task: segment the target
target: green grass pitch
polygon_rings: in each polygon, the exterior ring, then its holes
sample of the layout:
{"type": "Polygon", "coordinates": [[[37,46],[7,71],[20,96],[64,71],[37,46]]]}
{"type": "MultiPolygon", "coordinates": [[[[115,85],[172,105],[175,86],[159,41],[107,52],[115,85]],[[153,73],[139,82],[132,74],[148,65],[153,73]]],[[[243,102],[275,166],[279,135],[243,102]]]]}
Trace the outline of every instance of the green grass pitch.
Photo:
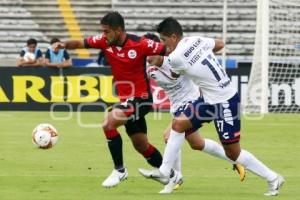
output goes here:
{"type": "MultiPolygon", "coordinates": [[[[244,200],[271,199],[262,195],[267,189],[266,182],[248,171],[246,181],[241,184],[236,173],[231,170],[231,165],[225,161],[217,159],[190,149],[186,142],[183,147],[183,165],[184,183],[180,189],[171,195],[160,195],[156,193],[163,187],[155,182],[145,179],[139,175],[137,169],[141,167],[149,167],[140,155],[136,153],[123,129],[121,128],[123,139],[124,159],[129,172],[129,179],[112,189],[104,189],[101,185],[102,180],[111,172],[112,163],[102,131],[93,125],[99,124],[103,118],[103,113],[54,113],[56,118],[65,118],[65,120],[53,120],[49,112],[0,112],[0,200],[91,200],[95,199],[106,200],[156,200],[160,199],[185,200],[220,200],[224,199],[233,200],[244,200]],[[35,148],[31,141],[31,131],[38,124],[45,122],[51,123],[58,129],[60,138],[58,144],[53,149],[43,150],[35,148]],[[86,127],[81,127],[78,122],[84,123],[86,127]]],[[[259,120],[242,119],[241,146],[255,155],[273,169],[285,176],[286,182],[279,195],[276,199],[291,200],[300,199],[300,115],[294,114],[270,114],[259,120]]],[[[154,120],[154,113],[147,116],[150,141],[163,152],[164,146],[162,139],[162,132],[171,120],[169,113],[162,114],[160,120],[154,120]]],[[[201,134],[208,138],[217,139],[213,124],[207,124],[201,130],[201,134]]]]}

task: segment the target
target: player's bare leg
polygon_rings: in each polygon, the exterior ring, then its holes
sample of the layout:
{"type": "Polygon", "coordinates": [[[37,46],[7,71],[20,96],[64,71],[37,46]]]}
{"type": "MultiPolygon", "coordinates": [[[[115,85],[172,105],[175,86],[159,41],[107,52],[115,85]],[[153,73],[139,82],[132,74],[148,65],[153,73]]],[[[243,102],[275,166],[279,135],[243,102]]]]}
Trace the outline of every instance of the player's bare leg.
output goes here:
{"type": "Polygon", "coordinates": [[[198,150],[208,154],[215,157],[223,159],[233,164],[233,169],[237,171],[239,175],[240,179],[240,181],[243,181],[245,178],[246,173],[244,168],[243,166],[239,164],[234,162],[225,155],[225,152],[221,145],[215,141],[210,139],[204,138],[200,135],[198,131],[195,132],[187,136],[186,139],[189,143],[190,147],[194,150],[198,150]]]}
{"type": "Polygon", "coordinates": [[[139,172],[144,176],[147,178],[150,178],[159,182],[165,185],[166,185],[171,181],[176,181],[178,178],[178,172],[172,169],[179,154],[181,147],[182,144],[185,138],[185,134],[184,131],[192,128],[192,125],[189,120],[184,114],[181,114],[174,119],[173,118],[172,126],[168,140],[167,144],[166,145],[162,164],[158,170],[148,170],[140,169],[139,172]]]}
{"type": "MultiPolygon", "coordinates": [[[[187,140],[190,146],[193,150],[197,150],[202,151],[216,157],[221,158],[230,162],[233,163],[233,161],[226,156],[223,147],[218,143],[210,139],[203,138],[199,132],[198,131],[194,131],[196,132],[191,133],[186,136],[186,140],[187,140]]],[[[165,131],[164,134],[164,138],[165,142],[167,141],[170,133],[171,128],[171,124],[165,131]]],[[[241,166],[240,165],[238,170],[242,170],[243,167],[241,166]]],[[[243,180],[245,173],[241,178],[241,181],[243,181],[242,178],[243,180]]]]}
{"type": "MultiPolygon", "coordinates": [[[[216,157],[221,158],[228,161],[232,163],[235,163],[231,160],[226,157],[224,150],[221,145],[214,141],[209,139],[206,139],[202,138],[200,134],[197,131],[189,134],[187,134],[186,139],[189,143],[192,149],[202,151],[216,157]]],[[[169,181],[169,182],[160,193],[171,193],[176,185],[176,181],[180,181],[178,177],[181,177],[181,173],[177,171],[176,178],[175,182],[171,177],[171,181],[169,181]]],[[[171,126],[169,126],[165,131],[163,137],[166,142],[169,138],[170,133],[171,129],[171,126]]],[[[242,172],[244,173],[240,175],[240,179],[243,180],[245,176],[245,171],[243,167],[244,166],[238,165],[240,170],[240,171],[237,172],[242,172]]],[[[152,176],[150,172],[146,170],[140,170],[141,174],[142,174],[147,177],[149,174],[148,178],[152,176]]],[[[176,159],[173,167],[176,171],[176,165],[178,165],[179,164],[175,162],[179,159],[176,159]]],[[[185,125],[188,126],[188,124],[185,125]]],[[[178,156],[180,156],[179,153],[178,156]]]]}
{"type": "Polygon", "coordinates": [[[246,172],[244,167],[240,164],[235,162],[227,157],[223,148],[221,145],[213,140],[204,138],[203,138],[197,131],[187,136],[186,139],[193,150],[198,150],[211,155],[215,157],[223,159],[229,162],[233,165],[233,170],[237,171],[238,175],[239,173],[240,180],[241,182],[245,180],[246,172]]]}
{"type": "Polygon", "coordinates": [[[162,162],[162,157],[160,153],[153,145],[149,143],[147,136],[147,135],[148,134],[140,132],[142,133],[137,133],[133,135],[130,136],[130,138],[134,147],[136,150],[136,151],[140,153],[152,167],[158,168],[161,166],[162,162]]]}
{"type": "Polygon", "coordinates": [[[120,135],[117,131],[117,127],[125,124],[126,131],[130,138],[134,147],[146,160],[150,165],[156,168],[160,167],[162,161],[162,157],[159,151],[152,145],[148,142],[147,133],[146,135],[147,128],[145,118],[141,117],[137,120],[127,120],[127,117],[125,113],[132,113],[132,109],[124,110],[115,108],[106,116],[106,120],[104,124],[103,129],[105,133],[108,140],[109,147],[114,163],[115,168],[112,173],[103,183],[103,187],[110,187],[114,186],[118,184],[123,180],[127,178],[128,174],[126,169],[123,164],[122,145],[122,140],[120,135]],[[138,132],[138,130],[142,130],[146,132],[138,132]]]}
{"type": "Polygon", "coordinates": [[[108,144],[109,149],[113,160],[114,166],[114,168],[111,174],[103,181],[102,186],[107,188],[115,186],[128,177],[128,174],[126,169],[123,164],[122,138],[117,129],[119,126],[124,125],[127,120],[127,118],[122,109],[114,108],[114,109],[107,113],[104,120],[103,125],[103,130],[105,134],[108,144]]]}
{"type": "MultiPolygon", "coordinates": [[[[184,140],[184,131],[192,128],[192,125],[189,119],[183,114],[179,115],[181,116],[176,117],[173,121],[169,139],[165,149],[164,157],[162,166],[157,170],[150,171],[144,170],[146,171],[140,171],[141,174],[148,178],[151,178],[163,184],[167,184],[170,180],[175,179],[178,177],[178,172],[172,170],[173,166],[182,144],[184,140]]],[[[198,148],[202,150],[203,150],[203,144],[198,148]]],[[[222,150],[224,159],[226,159],[226,156],[224,154],[224,150],[223,152],[222,150]]]]}
{"type": "Polygon", "coordinates": [[[135,150],[141,154],[147,150],[149,145],[148,144],[148,139],[146,134],[144,133],[137,133],[131,136],[130,137],[133,147],[134,145],[135,150]]]}
{"type": "Polygon", "coordinates": [[[279,190],[285,181],[283,177],[279,174],[276,173],[270,169],[264,164],[260,161],[252,154],[249,152],[245,150],[240,148],[240,144],[239,143],[235,143],[233,144],[223,145],[227,157],[243,165],[246,169],[263,178],[268,181],[269,191],[264,194],[267,196],[275,196],[279,194],[279,190]]]}

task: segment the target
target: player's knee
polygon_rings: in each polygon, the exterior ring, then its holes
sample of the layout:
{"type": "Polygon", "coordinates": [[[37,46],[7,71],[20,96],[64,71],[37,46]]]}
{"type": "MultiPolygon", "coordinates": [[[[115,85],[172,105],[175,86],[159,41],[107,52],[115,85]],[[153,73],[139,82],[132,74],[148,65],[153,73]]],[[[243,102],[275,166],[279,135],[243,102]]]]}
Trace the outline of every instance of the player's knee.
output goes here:
{"type": "Polygon", "coordinates": [[[190,143],[190,146],[193,150],[197,150],[202,151],[204,147],[204,143],[190,143]]]}
{"type": "Polygon", "coordinates": [[[108,119],[105,119],[102,126],[103,130],[112,130],[118,128],[117,123],[115,120],[111,118],[106,118],[108,119]]]}
{"type": "Polygon", "coordinates": [[[240,147],[239,143],[232,143],[234,144],[223,145],[226,156],[230,159],[234,161],[236,161],[239,155],[241,150],[240,147]]]}
{"type": "Polygon", "coordinates": [[[167,143],[169,136],[169,132],[164,132],[163,137],[164,142],[167,143]]]}
{"type": "Polygon", "coordinates": [[[179,120],[174,120],[172,124],[172,130],[173,130],[180,133],[184,132],[186,128],[185,129],[185,125],[183,121],[179,120]]]}
{"type": "Polygon", "coordinates": [[[225,154],[227,157],[233,161],[236,161],[239,155],[237,152],[228,150],[225,150],[225,154]]]}
{"type": "Polygon", "coordinates": [[[164,143],[167,144],[168,138],[169,137],[163,137],[164,143]]]}
{"type": "Polygon", "coordinates": [[[112,130],[114,128],[111,126],[112,125],[107,122],[104,122],[102,127],[104,131],[112,130]]]}
{"type": "Polygon", "coordinates": [[[190,144],[191,149],[195,150],[199,150],[199,146],[195,144],[190,144]]]}
{"type": "Polygon", "coordinates": [[[102,126],[104,130],[109,130],[116,129],[121,125],[123,125],[126,121],[126,117],[122,116],[125,115],[121,112],[124,112],[119,110],[115,109],[117,110],[113,110],[110,112],[108,114],[105,118],[102,126]]]}

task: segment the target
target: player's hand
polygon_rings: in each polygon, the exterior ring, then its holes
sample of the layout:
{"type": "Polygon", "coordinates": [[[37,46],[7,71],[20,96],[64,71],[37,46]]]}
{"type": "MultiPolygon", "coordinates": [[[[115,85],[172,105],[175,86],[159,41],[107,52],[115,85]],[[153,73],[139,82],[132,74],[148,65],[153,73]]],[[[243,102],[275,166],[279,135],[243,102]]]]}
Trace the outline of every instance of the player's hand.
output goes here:
{"type": "Polygon", "coordinates": [[[23,61],[22,60],[21,65],[28,64],[35,64],[36,63],[36,59],[27,58],[29,59],[27,61],[23,61]]]}
{"type": "Polygon", "coordinates": [[[25,63],[30,64],[34,64],[36,61],[36,59],[34,59],[28,58],[28,61],[25,63]]]}
{"type": "Polygon", "coordinates": [[[157,55],[153,56],[149,56],[147,57],[147,61],[150,65],[154,65],[159,67],[162,66],[163,62],[163,56],[157,55]]]}
{"type": "Polygon", "coordinates": [[[63,68],[63,64],[59,63],[61,64],[57,64],[57,68],[63,68]]]}
{"type": "Polygon", "coordinates": [[[64,49],[65,48],[65,44],[61,42],[57,42],[53,44],[52,47],[54,51],[56,51],[60,49],[64,49]]]}

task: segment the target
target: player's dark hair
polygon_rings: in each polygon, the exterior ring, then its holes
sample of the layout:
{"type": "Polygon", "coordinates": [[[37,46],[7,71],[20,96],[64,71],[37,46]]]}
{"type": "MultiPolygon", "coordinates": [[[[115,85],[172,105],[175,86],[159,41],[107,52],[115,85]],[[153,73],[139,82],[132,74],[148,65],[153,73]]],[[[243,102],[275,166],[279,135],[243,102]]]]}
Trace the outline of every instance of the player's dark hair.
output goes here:
{"type": "Polygon", "coordinates": [[[152,33],[148,33],[144,35],[145,38],[150,39],[156,42],[160,42],[160,40],[158,36],[152,33]]]}
{"type": "Polygon", "coordinates": [[[33,38],[31,38],[27,40],[27,45],[29,45],[33,44],[37,45],[37,40],[33,38]]]}
{"type": "Polygon", "coordinates": [[[114,29],[120,27],[121,27],[123,31],[125,30],[125,26],[123,17],[122,16],[119,12],[115,11],[113,11],[108,13],[102,18],[100,23],[103,25],[108,25],[114,29]]]}
{"type": "Polygon", "coordinates": [[[59,42],[61,41],[57,38],[52,38],[50,42],[51,45],[57,42],[59,42]]]}
{"type": "Polygon", "coordinates": [[[171,36],[172,34],[176,34],[176,35],[181,37],[183,36],[183,32],[182,27],[178,21],[172,17],[168,17],[161,22],[159,24],[157,27],[157,32],[160,33],[161,33],[167,36],[171,36]]]}

